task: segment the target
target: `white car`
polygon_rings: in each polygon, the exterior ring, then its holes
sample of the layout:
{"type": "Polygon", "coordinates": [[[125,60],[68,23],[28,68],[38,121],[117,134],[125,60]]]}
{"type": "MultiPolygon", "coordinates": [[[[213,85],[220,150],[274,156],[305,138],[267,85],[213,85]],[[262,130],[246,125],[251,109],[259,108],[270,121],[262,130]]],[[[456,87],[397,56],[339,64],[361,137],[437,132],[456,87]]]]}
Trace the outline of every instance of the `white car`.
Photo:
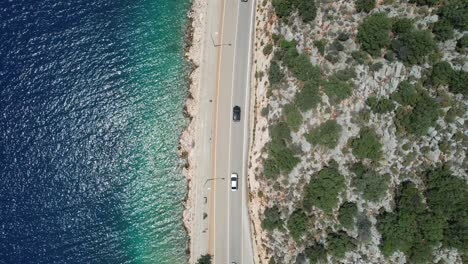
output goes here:
{"type": "Polygon", "coordinates": [[[231,190],[233,191],[237,191],[238,187],[238,177],[237,173],[232,173],[231,176],[231,190]]]}

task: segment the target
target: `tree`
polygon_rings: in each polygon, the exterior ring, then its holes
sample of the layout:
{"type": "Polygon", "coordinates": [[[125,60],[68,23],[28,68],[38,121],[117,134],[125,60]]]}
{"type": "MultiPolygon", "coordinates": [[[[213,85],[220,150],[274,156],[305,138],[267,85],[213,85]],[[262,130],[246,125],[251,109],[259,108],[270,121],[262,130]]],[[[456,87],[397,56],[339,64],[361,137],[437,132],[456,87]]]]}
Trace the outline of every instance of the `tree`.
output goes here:
{"type": "Polygon", "coordinates": [[[379,138],[375,132],[375,131],[367,127],[362,128],[358,137],[352,140],[353,154],[358,158],[366,158],[371,160],[376,161],[380,159],[382,155],[382,145],[380,142],[379,138]]]}
{"type": "Polygon", "coordinates": [[[384,114],[385,113],[391,112],[395,109],[395,105],[392,100],[391,100],[387,98],[380,99],[380,100],[375,97],[369,97],[366,101],[367,104],[371,109],[374,113],[384,114]]]}
{"type": "Polygon", "coordinates": [[[461,50],[462,51],[464,49],[468,47],[468,34],[464,34],[457,42],[457,48],[461,50]]]}
{"type": "Polygon", "coordinates": [[[387,191],[390,179],[389,175],[380,175],[376,172],[366,167],[360,162],[358,162],[351,167],[351,171],[357,176],[352,179],[352,183],[356,188],[359,193],[361,193],[364,199],[369,201],[376,202],[382,199],[385,195],[387,191]]]}
{"type": "Polygon", "coordinates": [[[330,102],[338,104],[339,103],[343,100],[348,97],[352,94],[352,89],[351,85],[347,82],[339,80],[336,76],[332,76],[323,84],[325,92],[329,98],[330,102]]]}
{"type": "Polygon", "coordinates": [[[269,207],[265,208],[264,213],[264,218],[262,222],[262,226],[265,230],[269,230],[271,231],[277,228],[279,228],[283,226],[283,221],[281,218],[281,214],[279,210],[278,206],[274,205],[273,207],[269,207]]]}
{"type": "Polygon", "coordinates": [[[338,231],[340,232],[329,234],[328,233],[327,240],[327,248],[331,254],[332,254],[337,257],[340,258],[344,257],[346,252],[354,250],[356,246],[355,241],[354,239],[350,237],[343,231],[338,231]]]}
{"type": "Polygon", "coordinates": [[[448,1],[444,1],[444,4],[439,8],[438,13],[442,18],[448,20],[454,27],[463,31],[468,30],[468,2],[464,0],[452,0],[448,1]]]}
{"type": "Polygon", "coordinates": [[[290,61],[292,62],[287,65],[296,78],[302,81],[315,80],[319,80],[320,78],[320,69],[318,66],[314,66],[310,61],[310,59],[307,55],[303,54],[301,54],[290,61]]]}
{"type": "Polygon", "coordinates": [[[419,64],[424,62],[424,58],[436,49],[436,44],[434,41],[430,32],[421,30],[414,30],[409,32],[399,35],[401,36],[392,42],[392,48],[396,53],[398,58],[404,62],[412,64],[419,64]]]}
{"type": "Polygon", "coordinates": [[[312,204],[319,208],[328,213],[332,212],[332,209],[336,207],[338,202],[338,196],[344,188],[344,177],[339,173],[338,169],[334,166],[330,167],[327,167],[314,174],[305,189],[304,204],[304,208],[307,210],[311,210],[312,204]]]}
{"type": "Polygon", "coordinates": [[[283,111],[284,116],[285,114],[286,122],[288,125],[293,131],[297,131],[302,123],[302,115],[298,109],[295,104],[290,103],[290,104],[284,106],[283,111]]]}
{"type": "Polygon", "coordinates": [[[400,131],[408,132],[415,135],[421,136],[426,134],[429,127],[435,126],[437,120],[439,116],[439,107],[436,100],[431,97],[425,93],[421,92],[420,91],[418,99],[419,98],[413,108],[409,108],[399,107],[396,112],[395,121],[396,126],[400,129],[400,131]]]}
{"type": "Polygon", "coordinates": [[[314,20],[316,16],[317,8],[315,2],[315,0],[296,0],[297,2],[297,8],[300,16],[303,22],[307,23],[314,20]]]}
{"type": "Polygon", "coordinates": [[[449,84],[449,83],[452,78],[454,71],[449,63],[445,61],[442,61],[437,63],[432,67],[431,76],[432,83],[437,86],[440,85],[445,85],[449,84]]]}
{"type": "Polygon", "coordinates": [[[376,2],[375,0],[356,0],[355,4],[358,12],[364,12],[368,13],[373,9],[375,8],[376,2]]]}
{"type": "Polygon", "coordinates": [[[366,17],[364,20],[358,27],[357,41],[361,44],[361,48],[373,56],[379,56],[381,49],[388,45],[390,43],[389,32],[391,28],[391,22],[389,18],[383,13],[379,13],[366,17]]]}
{"type": "Polygon", "coordinates": [[[454,93],[460,93],[464,95],[468,95],[468,85],[467,87],[468,79],[468,72],[462,71],[464,70],[460,70],[458,71],[457,71],[453,74],[449,84],[449,90],[454,93]]]}
{"type": "Polygon", "coordinates": [[[273,0],[272,2],[272,6],[273,6],[278,17],[282,18],[287,17],[290,15],[293,10],[293,6],[290,0],[273,0]]]}
{"type": "Polygon", "coordinates": [[[212,262],[212,256],[210,254],[207,254],[203,255],[198,259],[197,264],[211,264],[212,262]]]}
{"type": "Polygon", "coordinates": [[[419,95],[414,85],[407,81],[403,81],[399,84],[397,92],[392,95],[392,99],[403,105],[415,106],[419,99],[419,95]]]}
{"type": "Polygon", "coordinates": [[[432,29],[432,31],[436,37],[437,40],[441,41],[445,41],[454,37],[454,32],[453,27],[449,21],[445,20],[440,20],[433,24],[434,25],[432,29]]]}
{"type": "Polygon", "coordinates": [[[308,229],[308,218],[304,211],[300,209],[298,209],[291,214],[288,220],[287,225],[290,234],[295,241],[299,241],[300,239],[308,229]]]}
{"type": "Polygon", "coordinates": [[[305,136],[308,142],[314,145],[322,145],[332,149],[336,146],[341,135],[342,128],[336,121],[332,120],[328,120],[323,123],[318,126],[319,127],[314,128],[308,133],[305,136]]]}
{"type": "Polygon", "coordinates": [[[399,18],[394,21],[392,27],[392,31],[396,34],[401,34],[411,32],[414,28],[414,22],[412,19],[408,18],[399,18]]]}
{"type": "Polygon", "coordinates": [[[468,245],[468,233],[467,229],[468,223],[467,219],[468,215],[468,210],[466,206],[468,203],[468,190],[466,182],[463,179],[453,176],[447,166],[444,166],[440,168],[426,172],[424,176],[424,180],[426,185],[426,189],[425,194],[427,198],[427,203],[430,209],[434,211],[435,214],[444,216],[447,220],[448,224],[444,231],[444,242],[447,246],[454,247],[466,252],[468,245]]]}
{"type": "Polygon", "coordinates": [[[310,246],[305,249],[304,253],[309,260],[310,263],[326,263],[326,251],[323,245],[321,244],[315,244],[311,246],[310,246]]]}
{"type": "Polygon", "coordinates": [[[273,45],[272,43],[268,43],[268,45],[267,43],[263,49],[263,54],[266,56],[270,55],[272,53],[273,49],[273,45]]]}
{"type": "Polygon", "coordinates": [[[341,225],[346,228],[351,229],[354,227],[355,221],[358,211],[357,207],[355,203],[348,202],[345,202],[340,206],[339,210],[338,219],[341,225]]]}

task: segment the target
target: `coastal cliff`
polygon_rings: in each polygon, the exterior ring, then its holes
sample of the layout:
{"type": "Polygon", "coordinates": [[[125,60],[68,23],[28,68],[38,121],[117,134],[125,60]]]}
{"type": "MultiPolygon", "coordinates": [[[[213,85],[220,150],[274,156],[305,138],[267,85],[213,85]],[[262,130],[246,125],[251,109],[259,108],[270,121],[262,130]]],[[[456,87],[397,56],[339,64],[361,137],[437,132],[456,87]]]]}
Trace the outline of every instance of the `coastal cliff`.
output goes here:
{"type": "Polygon", "coordinates": [[[458,1],[265,1],[257,2],[254,60],[255,78],[252,84],[252,130],[249,154],[250,213],[252,217],[258,263],[410,263],[423,262],[464,263],[467,239],[460,239],[456,234],[463,233],[467,196],[466,152],[467,148],[466,120],[468,107],[466,82],[468,78],[467,47],[467,29],[461,17],[468,17],[468,6],[458,1]],[[460,194],[453,198],[443,195],[447,192],[460,194]]]}

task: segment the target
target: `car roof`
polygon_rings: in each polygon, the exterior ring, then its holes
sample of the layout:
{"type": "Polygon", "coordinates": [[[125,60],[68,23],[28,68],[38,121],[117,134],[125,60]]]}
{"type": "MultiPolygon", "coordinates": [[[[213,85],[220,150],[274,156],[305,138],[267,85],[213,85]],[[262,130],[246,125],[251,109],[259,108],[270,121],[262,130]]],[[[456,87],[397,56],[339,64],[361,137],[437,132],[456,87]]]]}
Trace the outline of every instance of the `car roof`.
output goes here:
{"type": "Polygon", "coordinates": [[[237,173],[232,173],[231,175],[231,179],[232,177],[236,177],[237,178],[238,177],[237,173]]]}

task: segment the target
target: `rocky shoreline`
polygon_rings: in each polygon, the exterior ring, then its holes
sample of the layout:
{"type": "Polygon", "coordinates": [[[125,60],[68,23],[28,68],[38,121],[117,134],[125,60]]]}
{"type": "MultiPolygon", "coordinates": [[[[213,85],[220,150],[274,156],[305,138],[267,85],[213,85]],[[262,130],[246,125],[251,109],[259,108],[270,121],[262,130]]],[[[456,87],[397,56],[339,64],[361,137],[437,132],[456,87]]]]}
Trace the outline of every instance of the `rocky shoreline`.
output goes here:
{"type": "Polygon", "coordinates": [[[178,155],[185,161],[182,171],[187,180],[187,193],[184,204],[183,220],[185,228],[189,237],[188,248],[187,250],[190,255],[191,228],[191,224],[194,216],[193,215],[194,192],[192,188],[193,170],[193,165],[195,161],[193,150],[195,143],[196,122],[198,114],[200,71],[199,65],[200,65],[202,46],[202,38],[204,30],[204,17],[207,5],[206,0],[192,0],[191,7],[187,15],[188,19],[187,28],[185,39],[185,58],[189,64],[190,70],[188,77],[189,87],[186,100],[184,107],[184,115],[187,119],[189,123],[185,130],[182,133],[179,139],[178,155]]]}

